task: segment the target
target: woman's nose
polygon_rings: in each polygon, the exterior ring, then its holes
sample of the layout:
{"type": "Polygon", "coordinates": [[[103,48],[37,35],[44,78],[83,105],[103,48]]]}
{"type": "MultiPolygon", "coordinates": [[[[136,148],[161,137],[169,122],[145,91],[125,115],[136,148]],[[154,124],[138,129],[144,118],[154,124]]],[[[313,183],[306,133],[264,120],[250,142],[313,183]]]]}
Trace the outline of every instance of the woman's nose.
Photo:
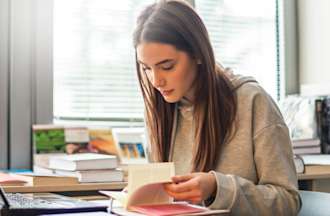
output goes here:
{"type": "Polygon", "coordinates": [[[153,73],[153,86],[157,88],[159,87],[163,87],[165,84],[165,79],[161,76],[158,74],[154,72],[153,73]]]}

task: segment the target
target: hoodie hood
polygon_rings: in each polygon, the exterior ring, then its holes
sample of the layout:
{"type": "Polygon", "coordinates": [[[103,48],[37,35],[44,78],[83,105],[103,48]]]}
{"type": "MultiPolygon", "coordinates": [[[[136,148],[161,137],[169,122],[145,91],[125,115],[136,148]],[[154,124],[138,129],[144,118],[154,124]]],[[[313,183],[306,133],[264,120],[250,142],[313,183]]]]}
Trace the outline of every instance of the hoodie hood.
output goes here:
{"type": "Polygon", "coordinates": [[[233,86],[233,90],[235,90],[235,91],[240,88],[240,87],[246,83],[248,83],[252,82],[257,83],[257,81],[251,76],[245,76],[237,74],[237,75],[233,73],[234,72],[230,69],[226,69],[225,72],[225,74],[233,86]]]}

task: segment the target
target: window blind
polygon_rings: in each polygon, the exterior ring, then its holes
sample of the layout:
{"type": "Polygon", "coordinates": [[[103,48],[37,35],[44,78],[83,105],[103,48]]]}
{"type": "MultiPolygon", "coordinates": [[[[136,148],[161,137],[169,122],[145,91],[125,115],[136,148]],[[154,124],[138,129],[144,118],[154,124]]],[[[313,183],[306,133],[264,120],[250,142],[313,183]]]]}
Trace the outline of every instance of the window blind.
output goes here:
{"type": "MultiPolygon", "coordinates": [[[[134,51],[132,45],[132,34],[136,17],[141,9],[155,0],[123,0],[119,1],[113,0],[78,0],[74,1],[56,0],[54,6],[54,118],[58,120],[94,120],[117,121],[128,121],[143,120],[143,101],[139,90],[135,72],[134,51]]],[[[236,73],[254,76],[263,87],[275,98],[278,94],[280,82],[277,64],[279,60],[276,51],[278,39],[276,35],[276,0],[195,0],[195,6],[197,11],[201,16],[209,32],[216,57],[224,66],[233,68],[236,73]]]]}
{"type": "Polygon", "coordinates": [[[143,118],[143,101],[139,89],[136,77],[132,34],[138,12],[148,4],[152,3],[152,0],[142,0],[138,1],[130,0],[77,0],[73,1],[58,0],[54,2],[54,60],[53,64],[54,74],[54,118],[61,120],[97,120],[130,121],[143,118]]]}
{"type": "Polygon", "coordinates": [[[279,60],[277,55],[276,20],[276,0],[252,0],[248,1],[244,0],[195,0],[195,8],[202,18],[208,30],[215,54],[217,60],[222,63],[225,67],[229,67],[233,69],[235,73],[252,76],[257,80],[274,99],[277,99],[280,82],[277,64],[279,60]]]}

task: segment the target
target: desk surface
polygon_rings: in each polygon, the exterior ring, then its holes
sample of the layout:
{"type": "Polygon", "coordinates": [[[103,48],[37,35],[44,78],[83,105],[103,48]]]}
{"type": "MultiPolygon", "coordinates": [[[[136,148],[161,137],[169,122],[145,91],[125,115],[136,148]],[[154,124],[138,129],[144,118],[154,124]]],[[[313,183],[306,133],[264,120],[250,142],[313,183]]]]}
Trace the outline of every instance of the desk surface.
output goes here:
{"type": "Polygon", "coordinates": [[[309,180],[324,179],[330,179],[330,173],[320,173],[316,174],[298,174],[298,179],[301,180],[309,180]]]}
{"type": "Polygon", "coordinates": [[[124,188],[127,184],[126,182],[114,182],[110,183],[86,183],[70,185],[60,186],[5,186],[4,189],[6,192],[10,192],[14,193],[19,192],[23,193],[42,192],[56,192],[77,191],[87,191],[108,190],[120,190],[124,188]]]}
{"type": "MultiPolygon", "coordinates": [[[[4,189],[7,192],[20,192],[24,193],[41,192],[56,192],[77,191],[87,191],[108,190],[120,190],[124,188],[127,184],[127,182],[114,182],[110,183],[86,183],[70,185],[60,186],[5,186],[4,189]]],[[[298,179],[301,180],[307,180],[326,179],[330,179],[330,173],[321,173],[317,174],[298,174],[298,179]]]]}

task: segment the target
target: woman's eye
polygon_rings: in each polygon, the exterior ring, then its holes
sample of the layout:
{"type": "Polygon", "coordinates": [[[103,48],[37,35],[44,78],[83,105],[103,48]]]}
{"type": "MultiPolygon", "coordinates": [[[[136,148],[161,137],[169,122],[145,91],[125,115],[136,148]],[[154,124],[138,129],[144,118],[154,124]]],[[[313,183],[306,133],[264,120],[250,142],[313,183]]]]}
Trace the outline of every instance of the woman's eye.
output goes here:
{"type": "Polygon", "coordinates": [[[163,68],[161,69],[165,70],[169,70],[173,69],[174,65],[165,65],[161,67],[163,68]]]}

